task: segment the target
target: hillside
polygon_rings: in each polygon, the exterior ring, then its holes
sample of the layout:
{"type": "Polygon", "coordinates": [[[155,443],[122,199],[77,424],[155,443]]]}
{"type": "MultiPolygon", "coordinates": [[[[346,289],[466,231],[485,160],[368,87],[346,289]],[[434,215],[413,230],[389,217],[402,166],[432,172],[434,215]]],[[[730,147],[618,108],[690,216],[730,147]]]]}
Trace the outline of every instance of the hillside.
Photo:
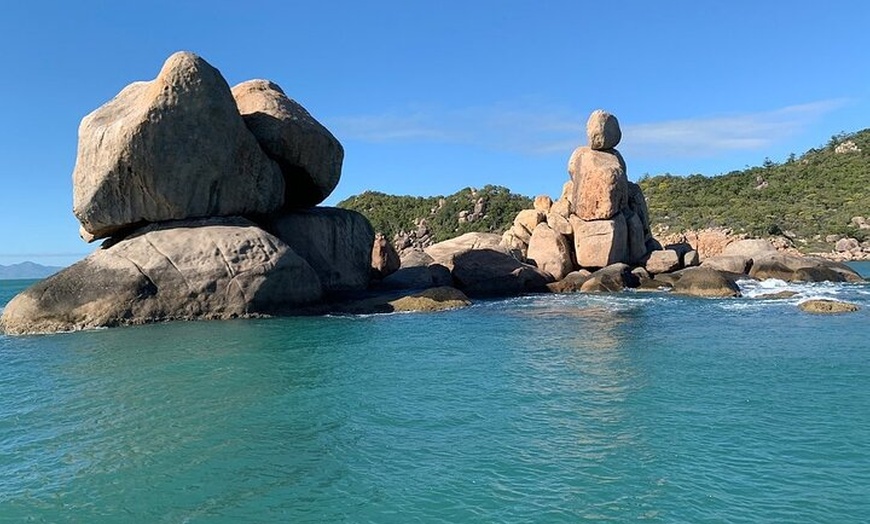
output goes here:
{"type": "Polygon", "coordinates": [[[410,233],[425,229],[432,241],[437,242],[469,232],[501,232],[510,227],[516,214],[521,210],[532,207],[533,201],[528,197],[512,193],[505,187],[488,185],[481,189],[466,188],[448,196],[419,197],[411,196],[396,196],[370,191],[349,198],[339,203],[337,207],[358,211],[368,218],[376,231],[384,233],[387,238],[392,239],[400,232],[410,233]],[[421,219],[426,221],[421,229],[421,219]]]}
{"type": "MultiPolygon", "coordinates": [[[[854,237],[862,242],[870,238],[870,152],[870,129],[834,136],[826,145],[808,151],[799,157],[793,155],[781,165],[768,160],[759,166],[716,176],[693,175],[688,177],[668,175],[645,177],[639,181],[648,202],[651,225],[676,231],[714,227],[725,227],[754,236],[784,235],[793,239],[803,251],[829,251],[833,245],[824,238],[830,235],[854,237]],[[863,228],[851,220],[855,216],[869,219],[863,228]]],[[[339,207],[356,210],[367,216],[375,228],[392,240],[397,233],[405,232],[416,238],[423,236],[430,241],[441,241],[470,231],[501,232],[509,228],[517,212],[533,206],[532,198],[515,194],[501,186],[487,186],[479,190],[467,188],[452,195],[430,197],[396,196],[369,191],[340,202],[339,207]],[[418,227],[422,218],[426,225],[418,227]]]]}
{"type": "Polygon", "coordinates": [[[809,248],[823,247],[826,235],[850,236],[864,241],[870,234],[870,230],[860,228],[850,220],[855,216],[868,217],[870,213],[870,128],[859,132],[834,136],[824,147],[812,149],[799,157],[791,156],[786,162],[779,164],[766,160],[763,165],[712,177],[697,175],[686,177],[663,175],[643,178],[639,182],[648,201],[652,224],[662,224],[674,229],[695,229],[720,226],[757,236],[784,234],[797,240],[799,244],[809,248]]]}

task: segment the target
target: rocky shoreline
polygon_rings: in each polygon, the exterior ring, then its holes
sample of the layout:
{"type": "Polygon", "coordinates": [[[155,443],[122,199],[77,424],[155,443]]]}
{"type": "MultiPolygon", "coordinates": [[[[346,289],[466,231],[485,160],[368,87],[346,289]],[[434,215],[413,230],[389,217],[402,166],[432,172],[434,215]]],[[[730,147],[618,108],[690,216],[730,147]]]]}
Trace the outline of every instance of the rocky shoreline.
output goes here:
{"type": "MultiPolygon", "coordinates": [[[[593,112],[587,123],[588,145],[576,147],[568,163],[569,178],[556,202],[544,196],[535,199],[534,208],[520,211],[506,234],[469,233],[440,243],[399,251],[358,212],[319,206],[338,184],[344,155],[342,146],[328,130],[270,80],[252,80],[230,88],[218,70],[193,53],[180,52],[169,57],[154,81],[131,83],[110,101],[82,119],[73,181],[73,210],[85,242],[104,239],[100,247],[85,259],[23,291],[3,308],[0,331],[10,334],[34,334],[178,320],[245,318],[269,315],[430,311],[468,306],[472,297],[504,297],[527,293],[616,292],[626,289],[665,291],[703,297],[739,297],[736,281],[743,278],[807,281],[864,282],[860,276],[845,265],[819,257],[805,257],[768,241],[730,238],[720,232],[660,241],[651,231],[645,197],[638,185],[628,181],[626,161],[616,148],[622,136],[617,118],[601,110],[593,112]]],[[[848,257],[862,251],[849,243],[848,257]]]]}

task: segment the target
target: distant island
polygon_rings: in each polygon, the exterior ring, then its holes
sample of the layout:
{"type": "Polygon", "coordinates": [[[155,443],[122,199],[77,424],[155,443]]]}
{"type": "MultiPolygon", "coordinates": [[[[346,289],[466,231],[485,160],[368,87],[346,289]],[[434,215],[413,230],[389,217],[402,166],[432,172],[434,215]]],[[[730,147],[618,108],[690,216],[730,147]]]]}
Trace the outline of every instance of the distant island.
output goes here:
{"type": "Polygon", "coordinates": [[[27,261],[21,263],[9,265],[0,265],[0,280],[31,279],[38,279],[45,278],[63,269],[63,267],[55,266],[46,266],[27,261]]]}
{"type": "MultiPolygon", "coordinates": [[[[782,164],[766,159],[762,165],[715,176],[643,175],[638,182],[647,200],[653,232],[660,234],[709,228],[725,228],[754,237],[778,236],[787,238],[802,252],[831,251],[840,239],[856,239],[860,244],[870,241],[870,147],[870,128],[853,133],[841,133],[831,137],[827,144],[807,151],[799,156],[792,154],[782,164]]],[[[391,195],[369,191],[340,202],[337,207],[358,211],[368,218],[375,229],[398,244],[407,243],[417,244],[422,236],[426,243],[438,242],[469,232],[501,233],[509,229],[518,210],[532,207],[532,198],[512,193],[507,187],[487,186],[481,189],[465,188],[451,195],[427,197],[391,195]]]]}

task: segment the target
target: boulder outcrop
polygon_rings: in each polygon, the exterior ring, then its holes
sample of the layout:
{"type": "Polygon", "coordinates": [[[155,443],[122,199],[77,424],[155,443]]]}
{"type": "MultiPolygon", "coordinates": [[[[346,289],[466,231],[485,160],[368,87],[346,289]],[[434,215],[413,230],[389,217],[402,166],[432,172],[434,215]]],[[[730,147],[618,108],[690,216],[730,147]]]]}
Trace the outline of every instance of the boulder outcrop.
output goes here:
{"type": "Polygon", "coordinates": [[[569,258],[572,262],[572,268],[566,265],[554,274],[557,279],[578,268],[599,269],[615,263],[639,263],[655,245],[649,225],[649,214],[645,199],[639,186],[628,181],[625,161],[615,147],[622,137],[618,122],[614,116],[598,109],[587,120],[587,137],[590,145],[577,147],[568,161],[569,180],[563,185],[560,198],[550,204],[550,197],[537,197],[535,209],[521,211],[517,216],[512,227],[503,235],[502,247],[515,254],[518,258],[538,261],[542,256],[538,249],[530,251],[534,231],[543,223],[555,234],[565,239],[574,251],[569,258]]]}
{"type": "Polygon", "coordinates": [[[45,333],[173,320],[222,319],[278,313],[317,301],[323,296],[320,280],[312,267],[286,244],[249,221],[239,218],[215,218],[149,225],[118,242],[98,250],[79,262],[24,291],[5,307],[0,325],[9,334],[45,333]]]}
{"type": "Polygon", "coordinates": [[[540,223],[534,229],[528,246],[527,261],[542,270],[552,275],[555,280],[560,280],[574,269],[573,250],[565,236],[553,230],[545,223],[540,223]]]}
{"type": "Polygon", "coordinates": [[[338,140],[303,107],[288,97],[278,85],[267,80],[258,79],[240,83],[232,88],[232,94],[244,122],[256,138],[265,153],[279,165],[285,181],[284,209],[306,208],[322,203],[335,188],[340,178],[344,152],[338,140]]]}
{"type": "Polygon", "coordinates": [[[376,233],[371,254],[371,265],[374,278],[382,279],[398,270],[401,266],[401,260],[399,255],[390,241],[382,233],[376,233]]]}
{"type": "Polygon", "coordinates": [[[80,125],[78,151],[73,177],[73,210],[89,240],[101,238],[147,223],[202,217],[259,214],[271,213],[282,204],[285,186],[279,166],[265,155],[239,114],[228,85],[217,69],[193,53],[179,52],[169,57],[155,80],[148,82],[136,82],[123,89],[114,99],[85,117],[80,125]]]}
{"type": "Polygon", "coordinates": [[[457,287],[470,296],[505,296],[516,295],[528,292],[545,291],[547,284],[553,282],[552,276],[531,265],[524,264],[503,252],[491,249],[477,249],[466,251],[453,257],[451,274],[457,287]]]}
{"type": "MultiPolygon", "coordinates": [[[[232,92],[218,70],[193,53],[182,52],[171,55],[154,81],[132,83],[115,98],[83,119],[79,132],[78,156],[73,176],[74,212],[81,224],[81,236],[88,241],[109,236],[104,245],[82,261],[24,291],[4,308],[0,328],[11,334],[60,331],[171,320],[218,319],[324,309],[324,296],[367,289],[371,277],[374,231],[365,216],[343,209],[307,207],[322,201],[338,183],[343,155],[342,145],[301,106],[287,97],[276,84],[261,80],[242,83],[232,92]]],[[[386,255],[381,274],[398,265],[398,257],[386,255]]]]}
{"type": "Polygon", "coordinates": [[[678,278],[673,285],[673,290],[675,293],[709,298],[718,298],[737,297],[741,296],[740,289],[733,281],[728,279],[721,273],[712,269],[701,267],[693,267],[681,271],[678,278]]]}
{"type": "Polygon", "coordinates": [[[363,215],[354,211],[328,207],[316,207],[308,209],[285,213],[271,221],[268,228],[277,237],[286,243],[300,256],[308,261],[318,275],[325,293],[332,293],[367,289],[371,274],[371,255],[375,234],[369,222],[363,215]]]}

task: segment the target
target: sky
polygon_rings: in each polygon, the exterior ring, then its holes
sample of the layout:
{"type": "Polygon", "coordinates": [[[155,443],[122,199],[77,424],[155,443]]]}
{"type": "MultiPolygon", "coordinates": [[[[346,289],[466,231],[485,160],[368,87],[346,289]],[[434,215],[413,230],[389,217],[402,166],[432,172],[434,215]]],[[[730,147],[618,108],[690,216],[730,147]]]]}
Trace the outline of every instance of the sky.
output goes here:
{"type": "Polygon", "coordinates": [[[81,242],[71,209],[78,122],[133,81],[153,79],[170,53],[191,50],[219,69],[231,86],[251,78],[270,78],[332,132],[346,148],[341,182],[325,204],[331,205],[366,190],[415,195],[449,194],[468,186],[503,185],[520,194],[558,196],[567,177],[566,165],[573,148],[585,144],[585,120],[599,107],[617,116],[624,136],[618,147],[627,161],[629,179],[664,173],[715,175],[785,157],[826,143],[834,134],[870,128],[870,2],[858,0],[829,3],[779,0],[714,2],[626,0],[619,2],[478,0],[305,2],[291,1],[45,1],[5,2],[0,31],[0,265],[29,261],[64,266],[84,257],[98,246],[81,242]]]}

